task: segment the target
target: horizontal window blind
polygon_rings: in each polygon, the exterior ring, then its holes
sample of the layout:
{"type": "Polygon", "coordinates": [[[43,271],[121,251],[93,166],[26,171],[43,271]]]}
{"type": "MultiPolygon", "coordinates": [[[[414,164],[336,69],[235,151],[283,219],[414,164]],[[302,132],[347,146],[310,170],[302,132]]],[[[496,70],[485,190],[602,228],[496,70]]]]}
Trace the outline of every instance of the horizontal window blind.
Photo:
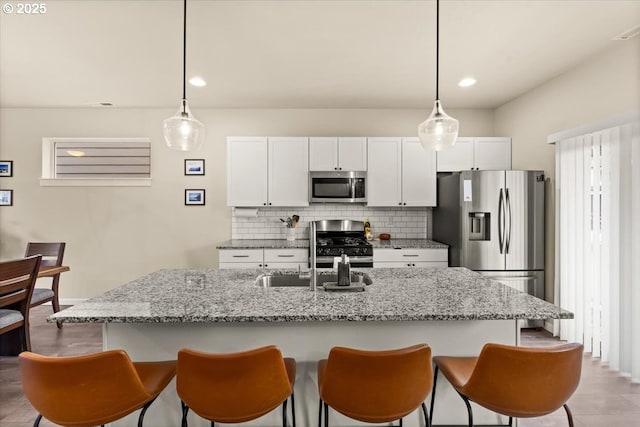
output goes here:
{"type": "Polygon", "coordinates": [[[55,142],[54,152],[55,156],[55,178],[150,178],[150,164],[151,149],[150,142],[138,141],[111,141],[97,142],[76,140],[71,142],[55,142]]]}

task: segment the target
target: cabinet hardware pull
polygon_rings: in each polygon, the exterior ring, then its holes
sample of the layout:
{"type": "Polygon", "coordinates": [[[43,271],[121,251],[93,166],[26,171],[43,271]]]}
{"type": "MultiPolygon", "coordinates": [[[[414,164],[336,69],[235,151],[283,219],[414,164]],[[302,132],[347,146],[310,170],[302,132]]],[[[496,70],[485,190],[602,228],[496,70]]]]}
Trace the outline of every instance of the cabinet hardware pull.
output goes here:
{"type": "Polygon", "coordinates": [[[234,255],[231,257],[236,258],[247,258],[250,256],[248,255],[234,255]]]}
{"type": "Polygon", "coordinates": [[[294,255],[282,255],[278,254],[277,256],[279,257],[283,257],[287,258],[290,257],[294,257],[294,255]]]}
{"type": "Polygon", "coordinates": [[[418,254],[403,254],[403,257],[417,257],[420,255],[418,254]]]}

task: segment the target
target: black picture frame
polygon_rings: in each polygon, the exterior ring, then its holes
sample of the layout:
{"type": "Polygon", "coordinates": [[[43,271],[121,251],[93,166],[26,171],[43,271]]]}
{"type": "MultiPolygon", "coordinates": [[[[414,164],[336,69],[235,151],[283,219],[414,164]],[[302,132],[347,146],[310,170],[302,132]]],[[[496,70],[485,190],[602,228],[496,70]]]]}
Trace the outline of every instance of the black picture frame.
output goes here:
{"type": "Polygon", "coordinates": [[[201,176],[205,175],[205,159],[184,159],[184,176],[201,176]]]}
{"type": "Polygon", "coordinates": [[[13,175],[13,161],[7,160],[0,160],[0,177],[12,177],[13,175]]]}
{"type": "Polygon", "coordinates": [[[185,195],[184,204],[187,206],[205,206],[205,189],[185,189],[185,195]]]}
{"type": "Polygon", "coordinates": [[[13,206],[13,190],[5,189],[1,189],[0,192],[0,206],[13,206]]]}

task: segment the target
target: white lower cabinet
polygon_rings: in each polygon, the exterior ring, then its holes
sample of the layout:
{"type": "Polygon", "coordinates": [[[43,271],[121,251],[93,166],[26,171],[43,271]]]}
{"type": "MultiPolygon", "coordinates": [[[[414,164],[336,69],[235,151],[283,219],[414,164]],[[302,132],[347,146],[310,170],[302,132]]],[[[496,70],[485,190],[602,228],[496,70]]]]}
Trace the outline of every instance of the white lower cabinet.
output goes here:
{"type": "Polygon", "coordinates": [[[226,269],[257,268],[278,269],[287,269],[308,268],[308,262],[309,254],[308,249],[300,248],[295,248],[291,249],[219,249],[219,269],[226,269]]]}
{"type": "Polygon", "coordinates": [[[386,248],[374,248],[373,257],[374,268],[396,268],[419,267],[448,267],[448,250],[437,248],[398,249],[386,248]]]}

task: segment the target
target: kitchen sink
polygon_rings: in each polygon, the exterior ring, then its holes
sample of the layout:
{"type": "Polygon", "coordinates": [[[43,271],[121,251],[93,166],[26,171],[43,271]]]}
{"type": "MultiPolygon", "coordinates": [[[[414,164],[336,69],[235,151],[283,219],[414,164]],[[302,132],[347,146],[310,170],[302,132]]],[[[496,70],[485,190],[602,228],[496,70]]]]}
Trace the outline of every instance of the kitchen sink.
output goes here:
{"type": "MultiPolygon", "coordinates": [[[[311,283],[311,277],[300,277],[298,273],[291,272],[293,273],[267,273],[259,275],[256,280],[256,285],[263,287],[310,287],[311,283]]],[[[317,275],[317,286],[321,288],[324,283],[331,282],[337,282],[337,273],[331,272],[322,272],[317,275]]],[[[370,285],[372,281],[368,274],[360,272],[352,272],[351,277],[351,282],[355,284],[361,284],[370,285]]]]}

